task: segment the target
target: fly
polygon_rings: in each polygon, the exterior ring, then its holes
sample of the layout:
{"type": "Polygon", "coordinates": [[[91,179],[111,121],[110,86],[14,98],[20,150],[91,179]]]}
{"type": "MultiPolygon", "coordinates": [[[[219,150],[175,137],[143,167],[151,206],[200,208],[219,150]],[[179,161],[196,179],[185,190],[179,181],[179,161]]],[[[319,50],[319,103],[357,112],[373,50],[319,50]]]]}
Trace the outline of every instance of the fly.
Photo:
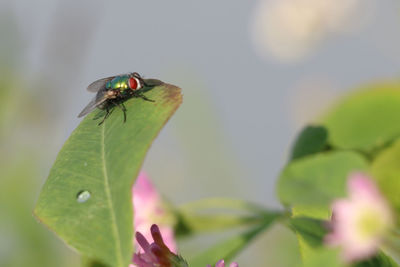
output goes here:
{"type": "Polygon", "coordinates": [[[100,79],[90,84],[86,89],[90,92],[97,93],[90,103],[86,106],[78,116],[78,118],[87,115],[95,109],[98,108],[106,111],[106,113],[99,125],[101,125],[113,111],[114,107],[118,107],[123,111],[124,117],[124,122],[126,122],[126,108],[123,102],[132,97],[136,97],[141,98],[146,101],[154,102],[154,100],[149,99],[143,94],[144,92],[143,87],[149,86],[142,77],[136,72],[132,73],[108,77],[106,78],[100,79]]]}

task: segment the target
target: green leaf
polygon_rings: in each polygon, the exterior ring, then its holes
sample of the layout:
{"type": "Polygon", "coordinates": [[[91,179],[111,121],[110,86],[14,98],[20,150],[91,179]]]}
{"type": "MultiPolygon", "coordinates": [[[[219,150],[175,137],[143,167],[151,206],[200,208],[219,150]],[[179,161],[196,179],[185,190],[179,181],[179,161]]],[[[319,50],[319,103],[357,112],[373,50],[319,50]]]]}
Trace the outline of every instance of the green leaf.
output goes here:
{"type": "Polygon", "coordinates": [[[266,218],[259,216],[255,216],[233,215],[229,214],[213,215],[202,215],[186,213],[180,213],[178,216],[179,219],[176,231],[177,235],[184,236],[197,234],[207,232],[225,230],[242,226],[246,226],[251,225],[258,224],[266,218]]]}
{"type": "Polygon", "coordinates": [[[93,120],[96,112],[89,114],[73,132],[59,153],[40,195],[34,212],[38,219],[46,225],[67,243],[89,258],[95,259],[104,264],[114,266],[128,266],[131,260],[133,249],[133,217],[131,191],[135,178],[138,174],[146,153],[152,142],[163,126],[179,106],[182,100],[180,89],[172,85],[164,84],[147,91],[146,96],[156,102],[148,102],[136,97],[124,102],[127,109],[127,120],[124,124],[122,111],[116,108],[109,118],[99,127],[99,121],[93,120]],[[84,191],[90,192],[90,198],[86,201],[81,203],[77,201],[77,196],[84,191]]]}
{"type": "Polygon", "coordinates": [[[398,263],[400,263],[400,237],[399,239],[400,230],[397,228],[392,231],[391,234],[385,237],[384,250],[393,257],[396,258],[398,263]]]}
{"type": "Polygon", "coordinates": [[[356,152],[346,151],[333,151],[331,152],[321,153],[302,158],[291,162],[285,167],[280,176],[278,183],[278,194],[280,199],[283,204],[293,206],[300,205],[304,207],[326,210],[329,210],[329,206],[332,200],[346,195],[346,183],[349,172],[366,170],[368,167],[368,163],[364,157],[356,152]]]}
{"type": "Polygon", "coordinates": [[[376,180],[381,190],[388,199],[394,208],[400,213],[400,178],[400,140],[398,140],[390,147],[384,150],[377,156],[372,164],[371,170],[373,178],[376,180]]]}
{"type": "Polygon", "coordinates": [[[223,241],[208,249],[204,252],[198,255],[191,260],[189,260],[190,266],[195,267],[203,267],[208,264],[215,265],[215,263],[221,259],[223,259],[227,262],[233,261],[235,256],[248,245],[249,245],[252,240],[262,232],[268,228],[279,216],[271,216],[265,220],[262,224],[255,227],[248,231],[223,241]]]}
{"type": "Polygon", "coordinates": [[[341,261],[339,255],[339,251],[336,249],[332,249],[324,247],[320,247],[320,248],[314,250],[312,254],[309,254],[308,258],[303,261],[303,267],[322,267],[320,266],[327,267],[343,267],[348,266],[341,261]]]}
{"type": "Polygon", "coordinates": [[[347,149],[356,149],[366,152],[370,152],[381,147],[394,139],[400,135],[400,83],[396,82],[392,83],[386,83],[373,85],[363,89],[346,97],[341,101],[322,118],[321,123],[328,129],[329,135],[329,143],[335,147],[347,149]]]}
{"type": "Polygon", "coordinates": [[[303,239],[309,246],[313,247],[317,247],[323,245],[323,239],[327,232],[327,228],[324,225],[326,221],[305,217],[294,217],[289,220],[289,226],[297,233],[301,235],[303,239]]]}
{"type": "Polygon", "coordinates": [[[306,126],[300,133],[296,139],[295,143],[292,149],[291,160],[297,159],[302,157],[323,151],[327,147],[328,133],[325,127],[319,126],[306,126]]]}
{"type": "Polygon", "coordinates": [[[324,247],[320,247],[313,250],[313,253],[308,254],[308,258],[303,261],[303,267],[318,267],[322,266],[327,267],[347,267],[351,266],[356,267],[397,267],[399,266],[392,258],[385,254],[381,251],[375,256],[367,260],[360,262],[352,264],[346,264],[341,260],[340,253],[340,249],[335,249],[324,247]]]}
{"type": "Polygon", "coordinates": [[[175,233],[179,236],[185,236],[197,234],[207,232],[212,232],[231,229],[243,226],[259,225],[261,223],[267,220],[272,220],[278,217],[283,215],[282,212],[270,211],[263,211],[262,213],[250,215],[221,213],[215,214],[201,214],[193,212],[181,212],[177,213],[178,222],[175,233]]]}
{"type": "Polygon", "coordinates": [[[299,242],[299,246],[302,259],[303,263],[302,266],[307,267],[313,267],[326,266],[337,267],[342,266],[339,259],[337,250],[330,249],[323,246],[324,237],[327,233],[327,230],[325,226],[325,221],[321,220],[314,219],[306,217],[295,217],[290,219],[288,223],[290,228],[296,233],[299,242]]]}
{"type": "Polygon", "coordinates": [[[102,263],[95,260],[89,259],[85,257],[82,257],[81,262],[81,267],[110,267],[109,265],[105,265],[102,263]]]}
{"type": "Polygon", "coordinates": [[[378,267],[376,266],[383,267],[398,267],[399,265],[390,257],[381,251],[377,254],[377,255],[370,259],[359,263],[355,264],[355,267],[378,267]]]}
{"type": "Polygon", "coordinates": [[[273,211],[267,210],[263,207],[256,204],[237,199],[223,198],[209,198],[183,204],[175,213],[178,222],[175,233],[181,237],[206,232],[222,230],[226,230],[234,227],[254,225],[266,220],[269,216],[281,216],[282,212],[273,211]]]}
{"type": "MultiPolygon", "coordinates": [[[[325,247],[323,242],[325,236],[328,232],[328,229],[324,226],[326,221],[303,217],[295,217],[290,219],[288,223],[290,228],[296,232],[299,242],[300,249],[303,261],[303,266],[307,267],[328,266],[336,267],[337,266],[347,266],[342,263],[340,259],[340,249],[336,248],[336,249],[325,247]]],[[[377,266],[384,267],[396,267],[398,266],[393,259],[388,256],[381,251],[378,254],[370,259],[354,264],[355,267],[373,267],[377,266]]]]}

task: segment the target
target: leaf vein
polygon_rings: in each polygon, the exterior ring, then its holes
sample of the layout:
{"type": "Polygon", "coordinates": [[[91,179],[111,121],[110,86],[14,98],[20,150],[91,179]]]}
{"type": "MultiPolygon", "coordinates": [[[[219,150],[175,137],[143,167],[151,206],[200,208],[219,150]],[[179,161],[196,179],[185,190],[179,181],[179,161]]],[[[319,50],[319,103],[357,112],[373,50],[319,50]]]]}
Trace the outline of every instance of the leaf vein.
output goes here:
{"type": "Polygon", "coordinates": [[[118,264],[119,266],[123,266],[123,260],[122,260],[120,239],[118,229],[116,223],[116,219],[113,206],[112,198],[109,186],[109,180],[106,163],[105,154],[105,128],[106,122],[104,122],[102,127],[101,142],[101,152],[103,164],[103,168],[104,184],[107,201],[109,207],[111,218],[111,223],[113,235],[114,235],[116,252],[118,264]]]}

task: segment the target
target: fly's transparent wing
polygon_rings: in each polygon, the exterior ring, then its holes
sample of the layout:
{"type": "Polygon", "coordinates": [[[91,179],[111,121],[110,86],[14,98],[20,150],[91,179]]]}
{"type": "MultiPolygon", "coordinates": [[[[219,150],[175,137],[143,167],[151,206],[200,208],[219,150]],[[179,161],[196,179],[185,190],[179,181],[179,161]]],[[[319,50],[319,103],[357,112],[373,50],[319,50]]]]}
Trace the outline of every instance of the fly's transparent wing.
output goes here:
{"type": "Polygon", "coordinates": [[[101,89],[105,89],[105,87],[106,83],[116,77],[117,76],[112,76],[110,77],[109,77],[97,80],[91,83],[87,88],[88,91],[91,92],[97,92],[101,90],[101,89]]]}
{"type": "Polygon", "coordinates": [[[78,116],[78,118],[82,117],[88,114],[94,110],[96,108],[107,100],[104,93],[105,91],[103,92],[98,92],[97,94],[89,103],[81,112],[78,116]]]}

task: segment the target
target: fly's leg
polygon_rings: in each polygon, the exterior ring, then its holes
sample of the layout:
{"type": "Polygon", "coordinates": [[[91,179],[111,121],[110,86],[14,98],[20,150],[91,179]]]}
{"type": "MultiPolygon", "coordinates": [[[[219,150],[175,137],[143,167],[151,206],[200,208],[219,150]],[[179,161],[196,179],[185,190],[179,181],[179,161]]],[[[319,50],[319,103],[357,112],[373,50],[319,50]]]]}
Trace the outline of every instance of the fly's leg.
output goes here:
{"type": "Polygon", "coordinates": [[[122,103],[120,104],[114,101],[112,103],[116,106],[121,109],[124,115],[124,124],[126,121],[126,116],[127,118],[126,113],[127,110],[124,104],[122,103]]]}
{"type": "Polygon", "coordinates": [[[121,103],[121,105],[119,105],[123,108],[122,109],[124,116],[124,124],[126,121],[126,116],[127,118],[126,112],[127,110],[124,104],[125,103],[121,103]]]}
{"type": "Polygon", "coordinates": [[[143,100],[151,102],[155,102],[155,100],[150,99],[145,96],[144,95],[140,93],[141,94],[137,94],[136,97],[142,98],[143,100]]]}
{"type": "Polygon", "coordinates": [[[138,98],[142,98],[143,100],[151,102],[155,102],[155,100],[150,99],[146,97],[143,93],[143,92],[138,91],[135,91],[131,92],[130,96],[138,98]]]}
{"type": "Polygon", "coordinates": [[[101,122],[98,124],[99,126],[104,123],[104,122],[109,116],[112,112],[112,109],[111,112],[107,106],[106,111],[106,113],[101,122]]]}

